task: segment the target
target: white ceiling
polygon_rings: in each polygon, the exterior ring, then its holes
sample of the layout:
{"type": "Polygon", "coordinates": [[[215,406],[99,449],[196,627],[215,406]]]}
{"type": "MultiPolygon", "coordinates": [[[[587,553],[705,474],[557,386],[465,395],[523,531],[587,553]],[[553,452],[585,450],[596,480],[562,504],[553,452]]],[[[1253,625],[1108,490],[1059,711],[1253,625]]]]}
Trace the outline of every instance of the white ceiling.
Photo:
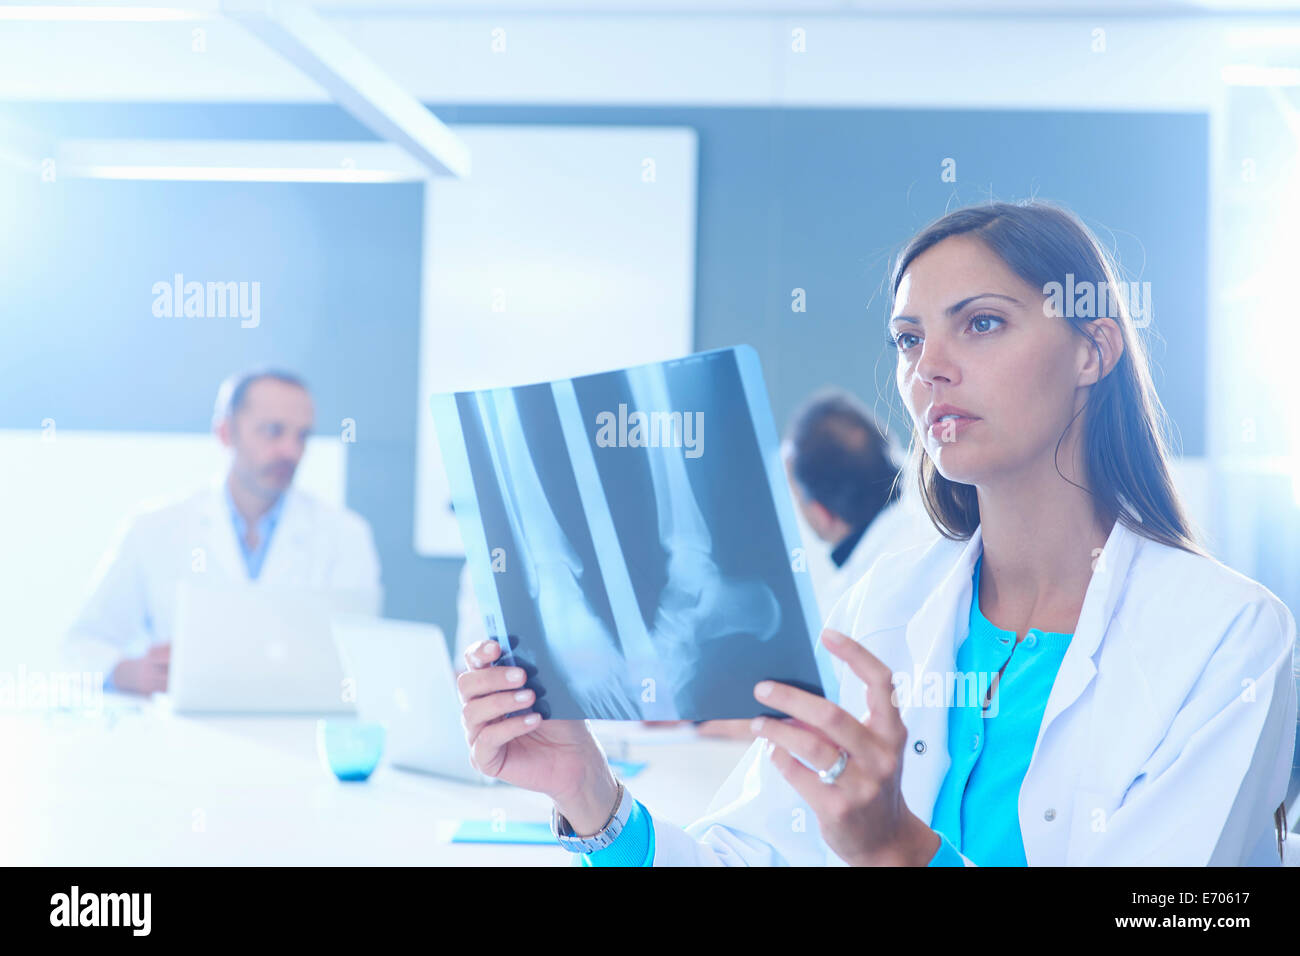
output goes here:
{"type": "MultiPolygon", "coordinates": [[[[601,16],[718,15],[753,16],[896,16],[942,14],[960,16],[1020,15],[1037,17],[1114,16],[1250,15],[1300,13],[1300,0],[302,0],[324,15],[376,17],[391,16],[464,14],[477,15],[527,14],[536,16],[581,14],[601,16]]],[[[222,0],[0,0],[0,16],[4,7],[111,7],[176,6],[200,9],[216,7],[222,0]]]]}
{"type": "MultiPolygon", "coordinates": [[[[1265,16],[1186,16],[1191,0],[1093,0],[1087,16],[1013,14],[1027,7],[1056,14],[1076,6],[1067,0],[961,0],[960,14],[936,12],[954,6],[953,0],[908,0],[906,8],[925,17],[887,15],[895,0],[783,0],[477,0],[470,13],[462,0],[315,0],[337,31],[406,90],[424,102],[613,104],[856,105],[1022,108],[1205,109],[1222,91],[1218,66],[1263,53],[1235,49],[1233,37],[1245,31],[1273,48],[1271,64],[1300,66],[1300,15],[1265,16]],[[808,34],[806,55],[791,54],[791,30],[797,26],[808,34]],[[1154,5],[1169,15],[1140,17],[1123,14],[1154,5]],[[1092,50],[1097,29],[1105,30],[1105,52],[1092,50]],[[493,50],[496,31],[504,30],[507,50],[493,50]],[[573,12],[544,17],[562,6],[573,12]],[[1279,37],[1285,60],[1276,60],[1279,37]]],[[[0,101],[263,102],[329,102],[321,87],[231,20],[150,23],[0,21],[0,101]],[[202,30],[203,50],[195,50],[194,30],[202,30]]],[[[1285,0],[1299,12],[1300,0],[1285,0]]]]}
{"type": "Polygon", "coordinates": [[[542,14],[554,13],[623,14],[687,13],[701,15],[735,14],[752,15],[853,14],[884,14],[895,15],[939,12],[977,16],[991,14],[1027,14],[1037,16],[1068,16],[1098,14],[1163,15],[1300,11],[1300,0],[471,0],[315,0],[314,7],[324,14],[334,12],[351,14],[470,13],[478,15],[508,12],[542,14]]]}

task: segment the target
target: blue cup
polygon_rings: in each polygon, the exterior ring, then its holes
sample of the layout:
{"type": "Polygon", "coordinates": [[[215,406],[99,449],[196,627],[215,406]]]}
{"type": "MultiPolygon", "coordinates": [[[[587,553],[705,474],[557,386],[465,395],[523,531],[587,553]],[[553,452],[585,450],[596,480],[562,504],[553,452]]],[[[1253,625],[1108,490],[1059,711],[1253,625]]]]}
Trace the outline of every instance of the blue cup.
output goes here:
{"type": "Polygon", "coordinates": [[[317,722],[317,747],[323,763],[340,781],[365,781],[378,764],[383,752],[386,736],[384,725],[344,719],[322,719],[317,722]]]}

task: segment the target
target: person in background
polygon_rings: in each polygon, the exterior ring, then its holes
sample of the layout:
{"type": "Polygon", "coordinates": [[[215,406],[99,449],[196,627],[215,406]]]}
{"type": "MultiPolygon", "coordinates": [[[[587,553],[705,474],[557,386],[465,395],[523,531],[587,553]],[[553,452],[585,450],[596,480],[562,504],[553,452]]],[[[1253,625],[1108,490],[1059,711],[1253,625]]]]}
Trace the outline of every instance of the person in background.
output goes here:
{"type": "Polygon", "coordinates": [[[787,473],[800,518],[819,539],[830,546],[828,561],[820,561],[818,555],[808,555],[808,564],[823,618],[881,556],[935,540],[938,535],[911,483],[902,482],[890,443],[861,402],[845,390],[830,387],[814,395],[793,415],[782,450],[787,473]]]}
{"type": "Polygon", "coordinates": [[[201,575],[207,584],[255,583],[257,587],[343,591],[367,594],[377,611],[382,593],[378,558],[368,522],[350,510],[335,508],[291,486],[315,420],[310,392],[299,377],[287,371],[264,369],[232,376],[219,387],[212,430],[229,453],[229,469],[204,488],[172,503],[139,512],[125,522],[122,532],[97,569],[89,597],[65,638],[64,658],[75,671],[106,674],[105,689],[144,694],[166,690],[177,589],[183,581],[201,575]]]}

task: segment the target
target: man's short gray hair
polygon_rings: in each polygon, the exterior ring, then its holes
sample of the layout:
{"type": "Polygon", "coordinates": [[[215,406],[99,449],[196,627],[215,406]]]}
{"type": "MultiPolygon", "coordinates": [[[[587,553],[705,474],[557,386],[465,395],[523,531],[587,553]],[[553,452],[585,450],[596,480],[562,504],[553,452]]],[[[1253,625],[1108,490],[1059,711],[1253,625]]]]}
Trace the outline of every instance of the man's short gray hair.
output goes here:
{"type": "Polygon", "coordinates": [[[261,368],[231,375],[219,387],[214,408],[214,424],[234,415],[243,407],[249,387],[256,382],[266,379],[276,380],[309,391],[308,387],[301,377],[294,373],[286,370],[274,368],[261,368]]]}

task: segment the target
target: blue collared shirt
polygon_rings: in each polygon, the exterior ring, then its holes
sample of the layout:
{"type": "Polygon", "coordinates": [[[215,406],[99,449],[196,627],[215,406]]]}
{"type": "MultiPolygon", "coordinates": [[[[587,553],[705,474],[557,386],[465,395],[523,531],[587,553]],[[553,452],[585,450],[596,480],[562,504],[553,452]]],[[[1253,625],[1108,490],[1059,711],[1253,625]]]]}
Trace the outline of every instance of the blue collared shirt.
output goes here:
{"type": "Polygon", "coordinates": [[[258,519],[256,526],[257,546],[251,549],[247,542],[247,534],[248,524],[238,510],[231,495],[228,483],[223,483],[223,489],[238,544],[244,560],[250,580],[255,580],[259,577],[269,546],[271,538],[280,518],[284,503],[284,494],[280,496],[272,507],[258,519]]]}

